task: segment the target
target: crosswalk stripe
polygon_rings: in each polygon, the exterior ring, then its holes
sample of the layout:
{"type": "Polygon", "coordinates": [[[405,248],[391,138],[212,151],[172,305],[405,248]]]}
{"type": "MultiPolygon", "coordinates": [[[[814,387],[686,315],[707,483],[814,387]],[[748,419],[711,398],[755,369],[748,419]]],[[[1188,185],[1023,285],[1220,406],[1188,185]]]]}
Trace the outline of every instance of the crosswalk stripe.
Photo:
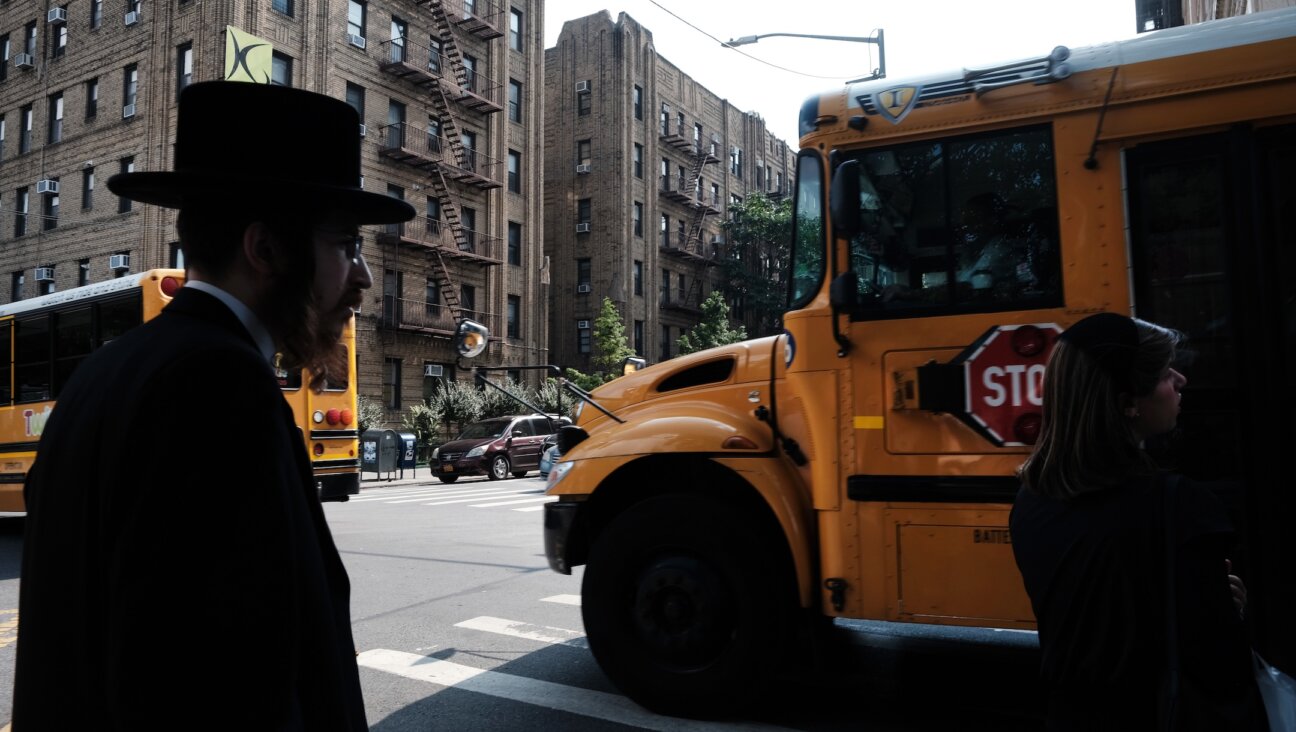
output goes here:
{"type": "Polygon", "coordinates": [[[472,496],[481,497],[509,494],[518,494],[530,489],[493,487],[465,490],[451,490],[432,492],[411,498],[387,501],[387,503],[393,504],[410,503],[431,498],[443,498],[472,496]]]}
{"type": "MultiPolygon", "coordinates": [[[[469,503],[482,500],[484,498],[493,498],[487,496],[480,495],[452,500],[427,502],[420,505],[433,506],[461,503],[469,503]]],[[[523,495],[517,492],[510,494],[502,494],[498,496],[492,496],[498,498],[508,497],[512,495],[523,495]]]]}
{"type": "Polygon", "coordinates": [[[538,501],[545,502],[556,500],[557,496],[536,496],[525,499],[497,502],[471,505],[472,508],[484,508],[511,505],[534,502],[538,501]]]}
{"type": "Polygon", "coordinates": [[[471,667],[425,656],[386,649],[372,649],[359,654],[357,661],[361,666],[419,681],[519,702],[586,717],[662,732],[700,732],[719,729],[775,732],[786,728],[764,725],[742,724],[720,724],[658,716],[643,709],[624,696],[471,667]]]}
{"type": "Polygon", "coordinates": [[[556,645],[565,645],[582,648],[588,647],[584,634],[578,631],[513,621],[489,616],[480,616],[455,624],[455,627],[470,629],[556,645]]]}
{"type": "Polygon", "coordinates": [[[540,601],[561,604],[580,606],[581,600],[580,595],[570,594],[560,594],[540,599],[540,601]]]}

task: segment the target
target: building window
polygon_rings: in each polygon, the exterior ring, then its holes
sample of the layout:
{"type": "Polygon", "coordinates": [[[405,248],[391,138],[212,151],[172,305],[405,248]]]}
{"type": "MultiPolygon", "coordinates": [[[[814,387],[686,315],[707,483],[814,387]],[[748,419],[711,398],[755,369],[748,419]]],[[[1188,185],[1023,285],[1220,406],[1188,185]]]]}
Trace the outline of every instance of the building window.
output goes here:
{"type": "Polygon", "coordinates": [[[16,190],[14,229],[14,238],[23,236],[26,232],[27,228],[27,219],[29,208],[29,190],[26,186],[16,190]]]}
{"type": "Polygon", "coordinates": [[[466,78],[466,83],[465,90],[474,93],[479,93],[479,88],[477,76],[477,61],[476,57],[466,53],[461,56],[466,78]]]}
{"type": "Polygon", "coordinates": [[[272,0],[272,9],[284,15],[291,17],[294,15],[294,11],[293,0],[272,0]]]}
{"type": "Polygon", "coordinates": [[[520,296],[512,295],[507,296],[507,336],[511,338],[520,338],[520,314],[521,300],[520,296]]]}
{"type": "Polygon", "coordinates": [[[193,64],[192,42],[180,45],[177,49],[177,64],[176,68],[177,78],[177,94],[192,82],[193,64]]]}
{"type": "Polygon", "coordinates": [[[29,152],[31,148],[31,143],[33,120],[33,108],[31,104],[23,106],[20,110],[20,127],[19,154],[29,152]]]}
{"type": "Polygon", "coordinates": [[[7,71],[9,63],[11,51],[10,40],[10,36],[7,34],[0,34],[0,81],[6,80],[7,75],[7,71]]]}
{"type": "Polygon", "coordinates": [[[583,286],[587,288],[591,286],[591,259],[587,258],[581,258],[576,260],[577,268],[577,284],[578,288],[583,286]]]}
{"type": "Polygon", "coordinates": [[[131,64],[124,67],[123,74],[123,95],[122,99],[124,109],[128,106],[133,108],[137,101],[138,83],[138,68],[136,64],[131,64]]]}
{"type": "Polygon", "coordinates": [[[382,390],[383,405],[390,410],[399,410],[401,406],[401,371],[402,361],[398,358],[385,358],[384,363],[382,390]]]}
{"type": "Polygon", "coordinates": [[[25,283],[25,274],[22,272],[13,272],[11,276],[11,301],[15,302],[22,299],[23,287],[25,283]]]}
{"type": "Polygon", "coordinates": [[[475,286],[464,284],[460,288],[460,305],[463,310],[472,317],[480,317],[476,314],[475,299],[475,286]]]}
{"type": "Polygon", "coordinates": [[[365,110],[365,89],[357,84],[346,82],[346,102],[355,109],[363,125],[365,110]]]}
{"type": "Polygon", "coordinates": [[[522,224],[510,221],[508,225],[507,253],[508,263],[511,265],[521,266],[522,262],[521,256],[522,240],[522,224]]]}
{"type": "Polygon", "coordinates": [[[660,127],[660,135],[665,136],[669,135],[670,129],[670,108],[668,104],[664,103],[661,106],[659,123],[660,127]]]}
{"type": "MultiPolygon", "coordinates": [[[[56,193],[47,193],[43,195],[43,230],[51,230],[57,227],[60,202],[60,196],[56,193]]],[[[58,179],[54,177],[53,181],[57,183],[58,179]]]]}
{"type": "Polygon", "coordinates": [[[633,332],[634,350],[637,356],[644,356],[644,322],[641,320],[635,320],[633,324],[633,332]]]}
{"type": "Polygon", "coordinates": [[[433,278],[430,277],[425,279],[425,314],[429,324],[437,322],[440,318],[441,314],[440,298],[440,284],[433,278]]]}
{"type": "Polygon", "coordinates": [[[661,362],[671,359],[671,327],[664,324],[661,328],[660,357],[661,362]]]}
{"type": "Polygon", "coordinates": [[[741,149],[737,147],[733,147],[731,151],[731,173],[741,179],[743,175],[743,154],[741,149]]]}
{"type": "Polygon", "coordinates": [[[0,160],[3,160],[4,149],[4,145],[6,134],[6,130],[5,115],[0,112],[0,160]]]}
{"type": "Polygon", "coordinates": [[[464,232],[464,241],[461,246],[465,251],[474,252],[477,234],[476,215],[476,209],[466,206],[461,209],[461,222],[464,232]]]}
{"type": "MultiPolygon", "coordinates": [[[[578,116],[586,116],[590,114],[592,106],[592,94],[588,91],[577,93],[578,111],[578,116]]],[[[586,80],[586,88],[589,87],[590,82],[586,80]]]]}
{"type": "Polygon", "coordinates": [[[50,96],[48,100],[48,143],[53,144],[61,141],[63,134],[64,98],[62,91],[50,96]]]}
{"type": "MultiPolygon", "coordinates": [[[[55,293],[55,283],[53,279],[37,279],[38,293],[40,295],[45,295],[55,293]]],[[[53,274],[54,265],[47,265],[51,271],[50,274],[53,274]]]]}
{"type": "Polygon", "coordinates": [[[643,262],[636,259],[633,263],[633,292],[635,296],[643,296],[643,262]]]}
{"type": "Polygon", "coordinates": [[[523,13],[515,8],[510,8],[509,31],[509,45],[512,50],[519,52],[524,52],[522,37],[523,23],[523,13]]]}
{"type": "Polygon", "coordinates": [[[518,123],[522,122],[521,108],[522,98],[522,84],[519,82],[510,78],[508,86],[508,118],[513,122],[518,123]]]}
{"type": "Polygon", "coordinates": [[[28,55],[34,58],[36,57],[37,25],[35,21],[31,21],[26,25],[24,33],[24,52],[28,55]]]}
{"type": "MultiPolygon", "coordinates": [[[[134,172],[134,156],[129,156],[121,159],[120,164],[120,173],[130,173],[134,172]]],[[[129,213],[132,209],[132,202],[129,198],[118,196],[119,200],[118,213],[129,213]]]]}
{"type": "Polygon", "coordinates": [[[576,163],[579,165],[591,165],[592,161],[592,142],[588,139],[577,141],[576,152],[577,150],[576,163]]]}
{"type": "MultiPolygon", "coordinates": [[[[65,53],[68,41],[68,23],[64,22],[56,26],[51,54],[52,58],[56,58],[60,57],[65,53]]],[[[68,5],[63,5],[61,8],[66,16],[68,5]]]]}
{"type": "Polygon", "coordinates": [[[82,211],[87,211],[92,210],[95,205],[95,167],[82,168],[82,211]]]}
{"type": "Polygon", "coordinates": [[[365,3],[354,0],[348,0],[348,16],[347,31],[348,35],[363,38],[365,34],[367,7],[365,3]]]}
{"type": "Polygon", "coordinates": [[[699,123],[694,123],[694,135],[693,135],[695,154],[701,154],[704,152],[703,146],[702,125],[699,123]]]}
{"type": "Polygon", "coordinates": [[[509,150],[507,154],[507,185],[510,192],[517,193],[521,193],[521,179],[520,175],[521,161],[521,153],[514,150],[509,150]]]}
{"type": "Polygon", "coordinates": [[[712,183],[710,187],[711,189],[711,203],[717,207],[720,203],[720,191],[718,183],[712,183]]]}
{"type": "Polygon", "coordinates": [[[634,85],[632,92],[632,101],[634,113],[634,118],[641,121],[643,118],[643,89],[638,85],[634,85]]]}
{"type": "Polygon", "coordinates": [[[90,29],[96,29],[100,27],[102,23],[102,0],[91,0],[90,25],[90,29]]]}
{"type": "Polygon", "coordinates": [[[439,198],[429,195],[426,199],[426,209],[425,218],[428,234],[434,238],[439,238],[441,231],[441,202],[439,198]]]}
{"type": "Polygon", "coordinates": [[[670,220],[668,215],[662,213],[660,223],[661,246],[664,248],[670,248],[670,243],[669,235],[670,231],[670,220]]]}
{"type": "Polygon", "coordinates": [[[635,177],[639,179],[643,179],[643,167],[644,149],[642,144],[634,143],[633,152],[633,172],[635,177]]]}
{"type": "Polygon", "coordinates": [[[90,284],[90,259],[80,259],[78,262],[77,286],[84,286],[90,284]]]}
{"type": "Polygon", "coordinates": [[[402,63],[406,61],[406,40],[408,36],[408,26],[407,22],[397,16],[392,16],[390,32],[391,39],[390,48],[390,61],[393,63],[402,63]]]}
{"type": "Polygon", "coordinates": [[[272,57],[271,84],[281,86],[292,87],[293,65],[293,58],[279,52],[273,52],[272,57]]]}
{"type": "MultiPolygon", "coordinates": [[[[591,351],[591,329],[578,327],[578,352],[581,354],[589,354],[591,351]]],[[[578,326],[583,322],[587,323],[589,321],[578,321],[578,326]]],[[[20,298],[14,297],[15,300],[20,298]]]]}
{"type": "Polygon", "coordinates": [[[99,87],[98,77],[95,77],[87,81],[85,85],[85,95],[86,99],[85,116],[87,121],[95,118],[97,114],[99,87]]]}
{"type": "Polygon", "coordinates": [[[671,303],[671,274],[669,270],[663,269],[661,272],[661,280],[659,294],[660,303],[664,305],[671,303]]]}
{"type": "Polygon", "coordinates": [[[442,63],[441,52],[442,54],[442,43],[440,39],[434,35],[429,35],[429,53],[428,70],[433,73],[440,74],[442,63]]]}
{"type": "Polygon", "coordinates": [[[643,234],[643,224],[644,206],[642,202],[635,201],[633,204],[633,232],[636,237],[642,238],[643,234]]]}
{"type": "Polygon", "coordinates": [[[577,223],[589,224],[591,216],[591,199],[587,198],[578,200],[578,208],[577,223]]]}

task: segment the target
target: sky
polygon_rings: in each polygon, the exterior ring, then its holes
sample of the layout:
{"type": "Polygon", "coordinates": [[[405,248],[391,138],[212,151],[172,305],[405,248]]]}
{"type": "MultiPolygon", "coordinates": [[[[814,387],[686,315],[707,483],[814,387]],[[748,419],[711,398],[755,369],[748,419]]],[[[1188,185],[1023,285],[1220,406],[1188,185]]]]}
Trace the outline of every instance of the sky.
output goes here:
{"type": "Polygon", "coordinates": [[[1060,44],[1074,48],[1135,36],[1135,0],[891,0],[887,2],[850,0],[550,0],[545,3],[545,47],[554,47],[564,21],[607,10],[614,20],[624,11],[652,33],[657,52],[707,88],[739,108],[763,116],[770,131],[796,149],[796,119],[801,103],[810,95],[840,87],[845,81],[868,76],[878,65],[876,44],[780,37],[761,39],[758,43],[727,49],[718,41],[773,32],[870,37],[880,28],[884,31],[887,79],[899,82],[914,77],[1043,56],[1060,44]],[[801,3],[816,10],[814,14],[796,12],[801,3]]]}

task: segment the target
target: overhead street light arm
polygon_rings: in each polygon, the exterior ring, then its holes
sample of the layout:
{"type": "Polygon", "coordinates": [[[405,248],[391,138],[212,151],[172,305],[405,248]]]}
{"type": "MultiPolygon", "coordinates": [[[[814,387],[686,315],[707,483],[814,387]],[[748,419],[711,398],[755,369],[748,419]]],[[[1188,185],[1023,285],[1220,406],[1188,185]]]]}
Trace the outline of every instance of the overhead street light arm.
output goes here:
{"type": "Polygon", "coordinates": [[[886,78],[884,34],[883,29],[878,29],[874,35],[866,37],[789,33],[771,33],[745,36],[730,40],[723,45],[731,47],[753,44],[763,38],[776,37],[790,37],[863,43],[871,43],[877,45],[879,49],[878,67],[874,70],[871,76],[846,82],[853,83],[877,79],[886,78]]]}

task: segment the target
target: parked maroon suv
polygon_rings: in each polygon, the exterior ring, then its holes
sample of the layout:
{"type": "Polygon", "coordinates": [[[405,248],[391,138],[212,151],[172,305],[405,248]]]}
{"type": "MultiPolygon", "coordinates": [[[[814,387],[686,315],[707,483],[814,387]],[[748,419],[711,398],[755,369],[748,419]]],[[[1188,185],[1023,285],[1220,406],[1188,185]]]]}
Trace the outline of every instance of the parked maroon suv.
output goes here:
{"type": "Polygon", "coordinates": [[[557,422],[541,415],[493,418],[468,425],[456,439],[442,445],[433,452],[431,462],[432,472],[443,483],[452,483],[463,475],[485,475],[492,480],[505,479],[510,473],[517,478],[525,477],[528,471],[538,468],[545,438],[556,430],[557,422]]]}

